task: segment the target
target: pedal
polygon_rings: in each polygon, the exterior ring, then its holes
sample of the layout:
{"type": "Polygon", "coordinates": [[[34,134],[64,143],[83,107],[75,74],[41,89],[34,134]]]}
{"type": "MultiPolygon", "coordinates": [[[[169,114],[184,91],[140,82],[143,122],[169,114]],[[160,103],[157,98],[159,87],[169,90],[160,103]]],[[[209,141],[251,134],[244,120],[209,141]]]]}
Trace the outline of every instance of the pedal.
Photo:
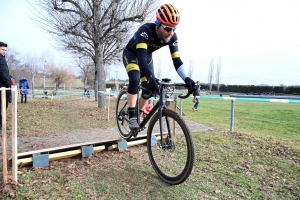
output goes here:
{"type": "Polygon", "coordinates": [[[132,132],[132,136],[135,137],[137,137],[139,131],[133,130],[135,131],[130,131],[132,132]]]}
{"type": "Polygon", "coordinates": [[[118,118],[119,121],[123,121],[123,117],[119,115],[118,118]]]}

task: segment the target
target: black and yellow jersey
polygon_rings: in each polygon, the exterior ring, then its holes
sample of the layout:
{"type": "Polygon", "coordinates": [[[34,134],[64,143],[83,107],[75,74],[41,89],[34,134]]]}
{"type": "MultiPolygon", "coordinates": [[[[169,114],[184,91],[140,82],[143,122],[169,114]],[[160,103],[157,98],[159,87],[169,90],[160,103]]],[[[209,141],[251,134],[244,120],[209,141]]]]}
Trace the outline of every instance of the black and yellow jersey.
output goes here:
{"type": "Polygon", "coordinates": [[[135,55],[138,61],[138,65],[140,69],[145,76],[150,75],[151,71],[148,69],[147,58],[148,55],[161,48],[168,45],[169,47],[174,66],[176,70],[183,80],[186,76],[183,67],[183,63],[180,58],[179,54],[178,45],[178,40],[175,32],[172,37],[168,43],[166,43],[161,39],[158,36],[156,32],[156,23],[147,23],[142,25],[130,40],[126,47],[126,50],[135,55]]]}

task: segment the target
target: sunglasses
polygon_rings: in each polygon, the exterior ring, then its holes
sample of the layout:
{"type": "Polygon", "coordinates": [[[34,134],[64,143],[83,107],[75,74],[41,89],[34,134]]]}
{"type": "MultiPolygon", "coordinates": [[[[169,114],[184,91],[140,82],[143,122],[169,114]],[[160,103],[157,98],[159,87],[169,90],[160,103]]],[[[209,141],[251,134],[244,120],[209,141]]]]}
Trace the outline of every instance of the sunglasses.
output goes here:
{"type": "Polygon", "coordinates": [[[176,27],[172,27],[161,24],[165,31],[169,32],[173,31],[174,33],[176,29],[176,27]]]}

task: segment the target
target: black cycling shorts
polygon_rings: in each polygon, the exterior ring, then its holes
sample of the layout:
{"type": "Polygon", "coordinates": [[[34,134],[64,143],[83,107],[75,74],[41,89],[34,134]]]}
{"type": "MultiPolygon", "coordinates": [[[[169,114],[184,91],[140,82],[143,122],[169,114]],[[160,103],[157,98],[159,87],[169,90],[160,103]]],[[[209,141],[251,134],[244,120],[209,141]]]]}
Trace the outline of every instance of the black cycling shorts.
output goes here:
{"type": "MultiPolygon", "coordinates": [[[[136,55],[130,52],[126,49],[123,51],[123,55],[122,57],[124,66],[125,66],[129,79],[129,83],[127,91],[130,94],[137,94],[138,90],[138,86],[141,80],[142,83],[142,86],[145,87],[147,86],[147,80],[145,76],[140,70],[139,66],[138,65],[138,61],[136,55]]],[[[147,60],[148,66],[153,75],[154,73],[154,69],[152,57],[152,53],[147,56],[147,60]]]]}

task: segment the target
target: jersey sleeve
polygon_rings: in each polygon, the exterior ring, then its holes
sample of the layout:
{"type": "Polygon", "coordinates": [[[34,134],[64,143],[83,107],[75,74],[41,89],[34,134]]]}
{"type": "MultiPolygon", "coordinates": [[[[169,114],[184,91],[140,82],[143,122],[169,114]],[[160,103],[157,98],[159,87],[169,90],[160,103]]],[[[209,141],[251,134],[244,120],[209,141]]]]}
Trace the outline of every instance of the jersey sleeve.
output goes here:
{"type": "Polygon", "coordinates": [[[169,47],[170,51],[174,66],[176,70],[180,77],[184,80],[187,76],[186,70],[180,57],[178,45],[178,39],[176,33],[174,33],[174,34],[171,40],[170,39],[169,47]]]}
{"type": "Polygon", "coordinates": [[[149,76],[152,73],[148,67],[147,61],[148,47],[148,42],[150,38],[150,32],[149,28],[145,25],[143,27],[142,25],[136,33],[136,40],[137,38],[136,48],[138,63],[140,70],[145,76],[149,76]]]}

